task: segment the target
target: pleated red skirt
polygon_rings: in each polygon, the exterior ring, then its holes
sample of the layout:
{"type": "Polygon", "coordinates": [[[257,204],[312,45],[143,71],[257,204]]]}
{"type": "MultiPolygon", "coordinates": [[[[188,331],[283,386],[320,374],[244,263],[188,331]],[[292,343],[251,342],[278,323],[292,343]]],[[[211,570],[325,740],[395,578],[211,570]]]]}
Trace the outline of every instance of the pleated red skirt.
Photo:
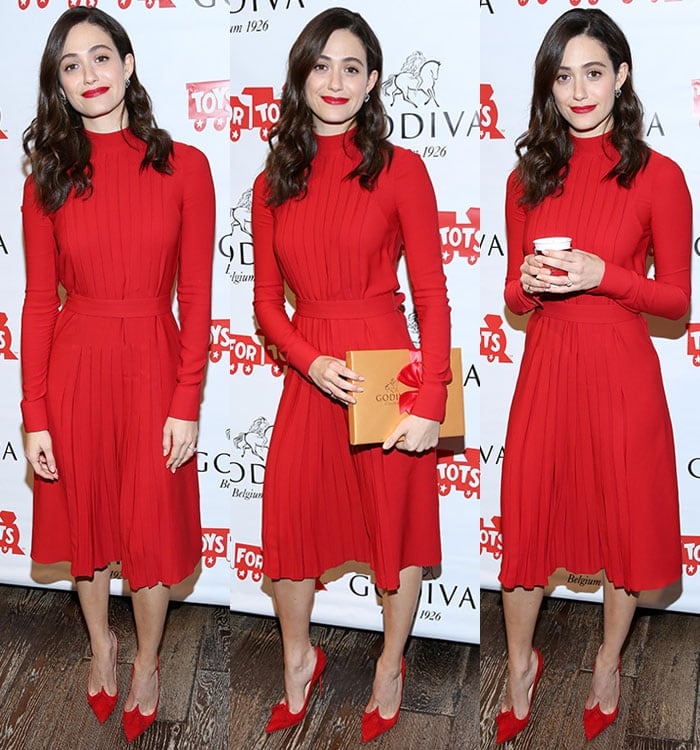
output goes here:
{"type": "Polygon", "coordinates": [[[614,584],[631,592],[664,587],[682,575],[677,479],[672,429],[658,361],[644,318],[606,299],[586,296],[573,301],[545,303],[545,308],[534,312],[528,324],[524,355],[511,409],[506,440],[501,493],[503,554],[500,581],[505,588],[545,586],[552,571],[562,566],[572,573],[591,574],[603,569],[614,584]]]}
{"type": "MultiPolygon", "coordinates": [[[[177,329],[168,298],[153,300],[146,314],[134,317],[105,313],[100,300],[72,306],[69,302],[59,315],[52,344],[47,393],[49,424],[60,479],[54,483],[35,478],[32,547],[32,559],[45,564],[69,560],[74,577],[88,577],[113,561],[122,561],[122,574],[134,589],[157,584],[173,585],[192,573],[201,556],[201,530],[196,464],[192,459],[174,474],[166,469],[162,449],[162,432],[174,388],[179,349],[177,329]]],[[[124,308],[134,315],[134,303],[127,301],[124,308]]]]}
{"type": "MultiPolygon", "coordinates": [[[[271,578],[297,580],[320,577],[324,571],[351,560],[371,564],[378,587],[393,590],[399,588],[399,571],[407,566],[432,566],[441,560],[435,451],[414,455],[394,450],[386,452],[380,446],[350,447],[346,407],[330,399],[308,380],[290,367],[287,373],[270,444],[263,495],[263,543],[264,573],[271,578]]],[[[309,311],[309,315],[295,315],[294,321],[301,334],[320,351],[344,359],[346,350],[410,347],[404,314],[397,310],[369,316],[366,300],[338,304],[357,309],[366,317],[342,318],[349,313],[336,309],[309,311]]]]}

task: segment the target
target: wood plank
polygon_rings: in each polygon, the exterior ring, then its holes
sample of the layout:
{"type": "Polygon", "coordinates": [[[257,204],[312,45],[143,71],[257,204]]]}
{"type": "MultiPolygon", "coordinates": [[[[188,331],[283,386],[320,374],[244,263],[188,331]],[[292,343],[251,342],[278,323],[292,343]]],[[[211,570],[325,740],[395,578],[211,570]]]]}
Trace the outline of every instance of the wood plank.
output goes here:
{"type": "Polygon", "coordinates": [[[629,718],[636,735],[660,739],[667,738],[691,741],[695,730],[695,701],[690,697],[696,695],[698,684],[698,650],[700,642],[700,618],[666,612],[651,616],[646,640],[634,692],[633,709],[629,718]]]}

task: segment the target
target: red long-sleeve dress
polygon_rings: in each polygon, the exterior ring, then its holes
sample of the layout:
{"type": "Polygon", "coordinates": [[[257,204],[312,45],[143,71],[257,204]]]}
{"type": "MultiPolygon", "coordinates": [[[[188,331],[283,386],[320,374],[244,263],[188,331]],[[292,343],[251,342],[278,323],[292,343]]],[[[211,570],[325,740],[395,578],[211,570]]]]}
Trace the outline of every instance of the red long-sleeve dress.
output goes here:
{"type": "Polygon", "coordinates": [[[24,186],[23,217],[26,250],[27,284],[22,320],[23,417],[26,431],[50,430],[59,478],[55,483],[35,477],[32,546],[32,558],[41,564],[69,560],[74,577],[89,576],[112,561],[122,561],[122,573],[133,588],[176,583],[191,573],[201,556],[201,532],[196,464],[191,460],[173,474],[166,468],[161,444],[166,417],[197,420],[209,339],[214,210],[214,194],[208,163],[201,151],[175,143],[172,176],[140,168],[146,145],[127,131],[105,134],[90,133],[93,192],[87,199],[71,195],[56,213],[46,215],[36,201],[31,175],[24,186]],[[171,311],[172,289],[176,275],[180,323],[179,330],[171,311]],[[59,311],[59,282],[68,294],[59,311]]]}
{"type": "Polygon", "coordinates": [[[266,205],[266,181],[262,173],[254,185],[253,218],[255,265],[255,313],[266,338],[277,345],[289,362],[268,456],[263,497],[263,552],[265,573],[273,579],[317,578],[326,570],[349,560],[370,562],[380,588],[398,589],[400,569],[410,565],[434,565],[440,561],[440,548],[435,451],[416,456],[395,450],[384,452],[380,446],[350,448],[346,408],[320,391],[308,378],[309,365],[321,354],[345,359],[347,349],[411,348],[396,271],[403,245],[421,332],[424,379],[412,413],[439,421],[443,419],[449,370],[449,312],[441,255],[435,198],[424,164],[414,153],[395,147],[392,165],[382,171],[373,192],[361,188],[357,180],[344,180],[361,158],[350,134],[318,137],[306,196],[273,209],[266,205]],[[284,280],[296,295],[296,313],[290,322],[284,307],[284,280]]]}
{"type": "Polygon", "coordinates": [[[505,292],[506,305],[516,314],[534,311],[528,323],[525,349],[511,409],[506,440],[501,490],[503,551],[500,579],[504,587],[545,585],[550,574],[559,566],[576,573],[594,573],[603,568],[614,585],[633,591],[660,588],[680,578],[681,558],[677,480],[672,429],[658,362],[642,312],[677,320],[687,311],[690,293],[691,199],[680,167],[655,151],[628,190],[604,178],[619,158],[607,135],[588,139],[573,138],[574,149],[562,195],[550,196],[530,211],[518,205],[521,193],[514,173],[509,177],[506,200],[508,268],[505,292]],[[571,235],[573,247],[599,255],[606,263],[601,284],[587,292],[561,296],[526,294],[521,287],[519,269],[526,254],[532,253],[534,237],[571,235]],[[646,278],[646,262],[652,252],[655,278],[646,278]]]}

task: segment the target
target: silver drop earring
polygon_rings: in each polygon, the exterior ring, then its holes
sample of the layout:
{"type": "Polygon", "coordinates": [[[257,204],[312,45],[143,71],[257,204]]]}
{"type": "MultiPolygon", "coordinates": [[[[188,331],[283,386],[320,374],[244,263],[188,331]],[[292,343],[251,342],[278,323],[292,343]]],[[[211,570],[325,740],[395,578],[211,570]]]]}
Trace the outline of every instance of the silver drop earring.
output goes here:
{"type": "Polygon", "coordinates": [[[367,93],[364,99],[364,103],[367,103],[370,99],[370,95],[371,94],[367,93]]]}
{"type": "Polygon", "coordinates": [[[621,89],[615,89],[614,95],[617,100],[621,95],[621,89]]]}
{"type": "Polygon", "coordinates": [[[125,79],[125,88],[129,88],[131,82],[129,78],[125,79]]]}

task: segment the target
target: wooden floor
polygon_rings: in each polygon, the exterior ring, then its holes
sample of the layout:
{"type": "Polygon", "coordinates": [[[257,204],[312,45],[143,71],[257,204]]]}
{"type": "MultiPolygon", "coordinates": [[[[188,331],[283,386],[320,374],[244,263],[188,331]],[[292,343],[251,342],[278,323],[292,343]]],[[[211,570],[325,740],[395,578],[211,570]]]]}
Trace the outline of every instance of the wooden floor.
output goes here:
{"type": "Polygon", "coordinates": [[[269,717],[269,707],[282,697],[282,650],[276,621],[266,618],[233,615],[231,665],[232,695],[231,749],[242,750],[353,750],[364,746],[373,750],[474,750],[478,749],[477,726],[479,671],[479,647],[436,640],[411,638],[406,652],[407,672],[403,705],[398,725],[380,739],[363,746],[360,740],[360,719],[371,690],[374,663],[381,650],[381,634],[318,626],[312,626],[312,641],[323,648],[328,658],[322,697],[315,693],[305,720],[301,725],[269,735],[264,735],[264,727],[269,717]]]}
{"type": "MultiPolygon", "coordinates": [[[[105,725],[98,724],[85,699],[89,661],[88,640],[75,593],[0,585],[0,750],[199,750],[352,750],[360,747],[360,716],[369,695],[374,662],[381,648],[381,637],[376,633],[317,626],[312,627],[314,642],[321,644],[328,656],[323,696],[315,695],[306,720],[300,726],[268,736],[263,733],[271,705],[282,697],[282,655],[277,623],[274,619],[232,614],[227,608],[171,603],[161,651],[162,689],[157,722],[131,746],[125,742],[120,718],[136,646],[129,598],[111,597],[110,619],[119,641],[118,677],[121,701],[105,725]]],[[[479,648],[455,643],[415,638],[408,645],[406,690],[399,723],[390,733],[370,746],[375,750],[477,750],[479,648]]]]}
{"type": "MultiPolygon", "coordinates": [[[[528,728],[513,741],[502,746],[506,750],[578,750],[688,750],[700,748],[700,701],[699,678],[700,650],[700,617],[652,610],[638,610],[623,657],[620,715],[614,724],[590,743],[586,742],[581,722],[581,715],[590,684],[591,669],[602,634],[602,609],[600,605],[545,598],[535,637],[535,644],[542,651],[545,665],[528,728]]],[[[483,750],[495,748],[495,716],[501,701],[506,675],[506,653],[500,593],[481,592],[481,737],[483,750]]]]}
{"type": "Polygon", "coordinates": [[[162,691],[158,717],[153,727],[131,745],[126,742],[121,727],[121,712],[129,684],[130,668],[135,652],[134,630],[129,599],[113,596],[110,601],[110,620],[119,641],[118,675],[120,698],[117,708],[104,725],[99,724],[86,703],[89,651],[86,633],[75,593],[0,585],[0,750],[155,750],[229,750],[229,713],[229,680],[230,615],[227,608],[172,603],[161,650],[162,691]]]}

